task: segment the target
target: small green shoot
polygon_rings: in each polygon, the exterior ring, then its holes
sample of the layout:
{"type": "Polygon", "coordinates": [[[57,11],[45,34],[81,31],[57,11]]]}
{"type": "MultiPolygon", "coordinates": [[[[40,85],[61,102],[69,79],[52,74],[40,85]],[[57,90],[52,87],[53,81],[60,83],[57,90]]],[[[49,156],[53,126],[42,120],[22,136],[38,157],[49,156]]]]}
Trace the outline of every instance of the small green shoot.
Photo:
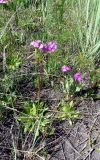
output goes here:
{"type": "MultiPolygon", "coordinates": [[[[35,131],[38,125],[39,125],[39,128],[37,136],[38,134],[39,136],[40,131],[41,132],[45,134],[47,134],[47,131],[50,130],[52,122],[51,116],[52,116],[48,111],[48,107],[42,102],[38,103],[40,102],[35,103],[31,102],[25,102],[23,106],[24,112],[19,114],[18,120],[22,122],[24,125],[24,132],[26,132],[30,130],[33,132],[35,131]]],[[[49,131],[48,133],[50,134],[49,131]]]]}
{"type": "Polygon", "coordinates": [[[72,127],[72,119],[74,118],[78,118],[79,116],[79,111],[75,111],[73,101],[65,103],[63,99],[60,106],[61,107],[60,110],[61,111],[59,117],[61,120],[65,120],[67,117],[69,121],[69,123],[72,127]]]}

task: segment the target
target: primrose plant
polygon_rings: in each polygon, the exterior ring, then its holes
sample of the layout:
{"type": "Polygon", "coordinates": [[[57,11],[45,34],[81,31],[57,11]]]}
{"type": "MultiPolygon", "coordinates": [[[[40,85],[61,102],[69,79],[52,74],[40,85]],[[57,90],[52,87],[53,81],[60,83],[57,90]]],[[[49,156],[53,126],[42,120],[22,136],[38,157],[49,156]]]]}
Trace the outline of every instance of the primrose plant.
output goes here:
{"type": "MultiPolygon", "coordinates": [[[[44,43],[40,40],[35,40],[31,42],[30,45],[31,47],[32,45],[35,49],[35,58],[36,62],[35,71],[37,75],[37,86],[38,90],[37,97],[39,101],[40,99],[40,92],[42,84],[43,77],[44,73],[44,57],[47,56],[48,53],[51,53],[56,51],[58,47],[58,45],[56,41],[51,41],[47,43],[44,43]]],[[[46,63],[48,63],[47,61],[46,63]]]]}
{"type": "Polygon", "coordinates": [[[67,65],[63,65],[61,68],[61,72],[63,73],[64,79],[65,80],[61,81],[61,86],[63,90],[67,97],[65,98],[69,99],[73,94],[74,93],[77,91],[80,91],[84,85],[83,80],[83,76],[81,72],[74,72],[74,71],[71,67],[67,65]]]}
{"type": "Polygon", "coordinates": [[[75,111],[74,106],[74,105],[73,101],[72,101],[65,103],[64,100],[62,100],[60,106],[60,111],[58,117],[59,119],[64,120],[65,120],[67,117],[70,125],[71,127],[72,125],[72,119],[75,118],[77,119],[78,117],[79,119],[80,113],[79,111],[75,111]]]}
{"type": "Polygon", "coordinates": [[[35,132],[35,133],[36,138],[39,134],[39,133],[46,134],[53,134],[53,128],[51,127],[52,125],[52,115],[53,114],[49,113],[48,108],[43,102],[34,102],[26,101],[23,106],[24,111],[20,113],[20,115],[18,117],[18,121],[21,121],[24,125],[24,132],[31,131],[31,132],[35,132]]]}

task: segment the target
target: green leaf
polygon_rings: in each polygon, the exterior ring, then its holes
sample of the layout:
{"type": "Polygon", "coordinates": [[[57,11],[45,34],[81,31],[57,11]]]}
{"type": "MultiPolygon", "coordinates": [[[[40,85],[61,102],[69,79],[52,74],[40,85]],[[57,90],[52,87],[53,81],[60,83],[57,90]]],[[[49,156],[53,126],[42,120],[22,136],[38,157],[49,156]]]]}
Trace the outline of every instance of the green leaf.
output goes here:
{"type": "Polygon", "coordinates": [[[33,122],[29,121],[25,124],[24,131],[25,132],[26,132],[32,127],[32,123],[33,122]]]}
{"type": "Polygon", "coordinates": [[[73,106],[73,101],[72,100],[69,104],[71,109],[73,106]]]}
{"type": "Polygon", "coordinates": [[[23,106],[26,113],[29,114],[31,106],[31,104],[27,101],[25,101],[24,104],[24,106],[23,106]]]}
{"type": "Polygon", "coordinates": [[[33,102],[32,109],[30,109],[30,115],[36,116],[37,114],[36,106],[33,102]]]}
{"type": "Polygon", "coordinates": [[[62,110],[63,112],[67,112],[67,107],[66,106],[62,106],[62,110]]]}
{"type": "Polygon", "coordinates": [[[29,117],[24,116],[20,116],[19,118],[18,116],[18,121],[25,122],[27,122],[27,118],[29,117]]]}
{"type": "Polygon", "coordinates": [[[70,118],[69,121],[69,125],[72,126],[72,122],[70,118]]]}
{"type": "Polygon", "coordinates": [[[41,126],[45,127],[46,125],[50,123],[50,120],[45,118],[43,118],[41,122],[41,126]]]}
{"type": "Polygon", "coordinates": [[[67,90],[68,92],[70,87],[68,82],[68,80],[65,85],[67,90]]]}
{"type": "Polygon", "coordinates": [[[82,87],[77,86],[76,88],[76,92],[80,91],[82,87]]]}

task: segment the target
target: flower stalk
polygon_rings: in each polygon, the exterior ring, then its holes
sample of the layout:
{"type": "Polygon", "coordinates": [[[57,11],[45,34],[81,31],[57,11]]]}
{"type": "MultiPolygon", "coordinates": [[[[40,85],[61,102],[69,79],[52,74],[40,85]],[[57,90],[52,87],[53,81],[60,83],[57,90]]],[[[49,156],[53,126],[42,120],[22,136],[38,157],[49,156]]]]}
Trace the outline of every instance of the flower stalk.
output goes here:
{"type": "Polygon", "coordinates": [[[37,94],[37,98],[39,102],[40,100],[40,95],[42,84],[43,74],[44,70],[43,59],[42,55],[39,55],[38,50],[39,49],[35,48],[35,53],[36,63],[35,70],[37,74],[37,90],[38,88],[37,94]]]}

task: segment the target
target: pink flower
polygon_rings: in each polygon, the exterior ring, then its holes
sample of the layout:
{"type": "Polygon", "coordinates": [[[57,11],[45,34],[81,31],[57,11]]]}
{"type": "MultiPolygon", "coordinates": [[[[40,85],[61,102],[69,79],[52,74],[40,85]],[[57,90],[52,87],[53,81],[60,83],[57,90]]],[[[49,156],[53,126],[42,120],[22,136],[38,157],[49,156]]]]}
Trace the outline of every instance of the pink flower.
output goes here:
{"type": "Polygon", "coordinates": [[[58,45],[56,41],[51,41],[49,42],[43,46],[42,51],[45,52],[52,52],[56,51],[56,50],[58,47],[58,45]]]}
{"type": "Polygon", "coordinates": [[[0,3],[3,4],[9,2],[6,0],[0,0],[0,3]]]}
{"type": "Polygon", "coordinates": [[[42,52],[48,52],[48,49],[46,44],[45,43],[42,49],[42,52]]]}
{"type": "Polygon", "coordinates": [[[35,40],[31,42],[30,45],[36,48],[42,49],[44,45],[41,41],[42,40],[35,40]]]}
{"type": "Polygon", "coordinates": [[[38,48],[42,50],[42,52],[53,52],[57,49],[58,45],[56,41],[51,41],[45,44],[40,41],[42,40],[35,40],[31,42],[30,45],[36,48],[38,48]]]}
{"type": "Polygon", "coordinates": [[[65,65],[61,67],[61,71],[63,72],[67,72],[71,70],[70,66],[65,65]]]}
{"type": "Polygon", "coordinates": [[[78,72],[74,74],[74,79],[77,81],[82,81],[82,74],[79,72],[78,72]]]}

